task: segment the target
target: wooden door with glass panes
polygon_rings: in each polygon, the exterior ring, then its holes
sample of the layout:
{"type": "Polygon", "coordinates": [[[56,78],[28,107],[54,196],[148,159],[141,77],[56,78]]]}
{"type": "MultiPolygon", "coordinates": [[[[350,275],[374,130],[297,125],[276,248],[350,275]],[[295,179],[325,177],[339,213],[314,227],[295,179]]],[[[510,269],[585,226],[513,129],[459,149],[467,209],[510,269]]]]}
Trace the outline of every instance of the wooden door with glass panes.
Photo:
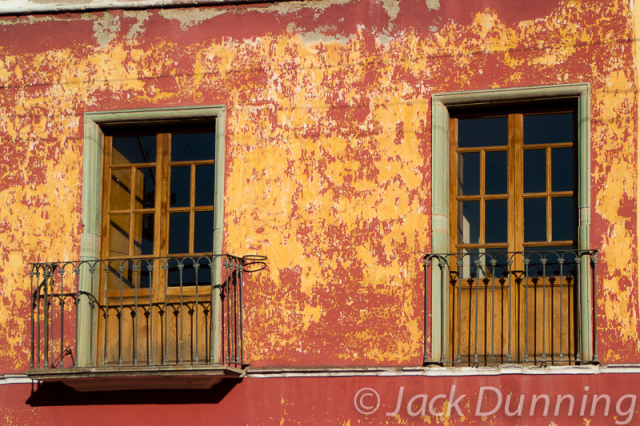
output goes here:
{"type": "Polygon", "coordinates": [[[183,362],[205,361],[209,355],[212,270],[204,256],[211,256],[213,248],[214,176],[215,129],[213,124],[202,123],[186,125],[161,125],[145,127],[117,127],[105,129],[101,257],[107,261],[101,278],[99,330],[97,365],[141,365],[183,362]]]}
{"type": "Polygon", "coordinates": [[[452,262],[449,294],[450,344],[452,360],[466,364],[495,365],[512,362],[571,362],[575,353],[575,255],[569,251],[577,249],[576,202],[576,110],[573,102],[559,102],[553,105],[483,109],[459,109],[451,112],[450,189],[451,253],[458,253],[452,262]]]}

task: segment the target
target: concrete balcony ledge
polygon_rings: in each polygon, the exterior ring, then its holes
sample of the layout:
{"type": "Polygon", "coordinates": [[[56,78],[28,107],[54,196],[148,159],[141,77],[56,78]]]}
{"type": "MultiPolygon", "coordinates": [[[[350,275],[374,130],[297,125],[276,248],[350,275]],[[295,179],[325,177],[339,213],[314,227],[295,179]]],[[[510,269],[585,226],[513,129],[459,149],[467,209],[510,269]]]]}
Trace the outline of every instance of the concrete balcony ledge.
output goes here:
{"type": "Polygon", "coordinates": [[[236,379],[245,377],[245,373],[243,369],[221,365],[164,365],[162,366],[114,366],[87,368],[66,368],[30,370],[25,374],[32,380],[42,382],[61,382],[77,391],[105,391],[128,390],[157,389],[208,389],[226,379],[231,378],[236,379]]]}

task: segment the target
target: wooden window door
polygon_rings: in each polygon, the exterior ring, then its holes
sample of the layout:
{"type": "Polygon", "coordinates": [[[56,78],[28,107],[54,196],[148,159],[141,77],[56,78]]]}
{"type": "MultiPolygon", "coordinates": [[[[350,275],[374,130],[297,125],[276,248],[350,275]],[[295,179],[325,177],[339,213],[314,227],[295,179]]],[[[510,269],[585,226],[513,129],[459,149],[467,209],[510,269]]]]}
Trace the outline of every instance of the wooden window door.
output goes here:
{"type": "Polygon", "coordinates": [[[577,249],[576,198],[576,114],[574,105],[561,103],[553,106],[454,111],[451,115],[450,154],[451,173],[450,188],[451,227],[450,232],[451,252],[456,254],[450,286],[450,344],[453,361],[488,365],[509,362],[538,362],[547,358],[569,361],[575,344],[574,309],[575,255],[569,251],[577,249]]]}
{"type": "Polygon", "coordinates": [[[208,357],[211,303],[210,292],[213,275],[209,260],[200,256],[211,256],[213,250],[215,131],[214,124],[191,124],[148,127],[105,129],[102,240],[101,251],[106,267],[102,274],[100,295],[103,312],[99,319],[98,360],[103,365],[128,365],[170,363],[198,359],[203,361],[208,357]]]}

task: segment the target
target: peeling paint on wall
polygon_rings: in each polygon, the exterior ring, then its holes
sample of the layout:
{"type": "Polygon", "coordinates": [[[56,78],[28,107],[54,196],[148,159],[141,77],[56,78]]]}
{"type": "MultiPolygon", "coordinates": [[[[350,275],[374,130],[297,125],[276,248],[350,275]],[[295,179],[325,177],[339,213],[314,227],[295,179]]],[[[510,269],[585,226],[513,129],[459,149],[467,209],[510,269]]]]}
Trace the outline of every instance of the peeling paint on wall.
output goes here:
{"type": "Polygon", "coordinates": [[[8,326],[0,330],[0,372],[26,370],[28,304],[27,261],[78,259],[81,229],[82,117],[86,111],[224,104],[228,108],[224,246],[227,253],[268,255],[268,268],[246,281],[246,348],[252,366],[294,365],[418,365],[422,363],[424,336],[424,275],[419,258],[431,248],[431,94],[438,92],[578,82],[591,82],[592,243],[601,253],[599,268],[598,319],[602,329],[600,341],[604,362],[636,362],[640,359],[637,236],[638,161],[637,138],[638,108],[636,66],[629,41],[633,36],[628,1],[543,1],[544,12],[510,24],[497,2],[485,2],[470,13],[447,10],[448,2],[415,0],[389,1],[320,0],[237,7],[106,12],[0,20],[3,40],[0,44],[0,138],[11,143],[0,144],[0,259],[0,321],[8,326]],[[87,42],[80,45],[55,35],[64,31],[87,42]]]}
{"type": "Polygon", "coordinates": [[[108,12],[102,14],[101,18],[95,21],[93,25],[94,32],[94,36],[100,46],[104,47],[112,41],[120,30],[121,25],[119,16],[115,16],[108,12]]]}

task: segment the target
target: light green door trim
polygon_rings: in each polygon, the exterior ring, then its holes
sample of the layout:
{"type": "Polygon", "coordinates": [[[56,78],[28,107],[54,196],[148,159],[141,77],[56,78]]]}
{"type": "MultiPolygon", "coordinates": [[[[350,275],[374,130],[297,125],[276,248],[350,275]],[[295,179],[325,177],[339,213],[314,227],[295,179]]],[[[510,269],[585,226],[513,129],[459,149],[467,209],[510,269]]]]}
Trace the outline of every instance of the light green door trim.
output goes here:
{"type": "MultiPolygon", "coordinates": [[[[578,108],[578,202],[579,213],[578,246],[581,250],[589,250],[590,203],[590,83],[577,83],[561,85],[525,87],[444,93],[432,95],[432,253],[449,253],[449,236],[449,111],[449,107],[472,105],[476,106],[500,104],[507,102],[522,102],[573,98],[577,100],[578,108]]],[[[424,362],[440,362],[442,354],[446,358],[449,354],[446,335],[448,328],[448,292],[437,267],[433,267],[431,278],[432,286],[430,307],[432,318],[431,341],[431,357],[424,362]]],[[[580,299],[582,346],[581,351],[585,360],[591,359],[592,314],[591,309],[591,295],[588,289],[588,280],[589,265],[585,261],[581,266],[580,299]]],[[[427,336],[425,335],[425,355],[427,352],[427,336]]],[[[425,326],[425,333],[429,332],[425,326]]]]}
{"type": "MultiPolygon", "coordinates": [[[[226,107],[221,105],[205,106],[127,110],[85,113],[84,119],[82,219],[83,225],[83,233],[81,237],[81,260],[87,261],[99,259],[100,255],[103,147],[104,134],[101,128],[106,125],[123,125],[151,123],[168,120],[178,120],[200,119],[215,121],[216,130],[214,198],[214,218],[213,249],[215,254],[222,254],[222,241],[224,206],[224,169],[225,149],[226,107]]],[[[92,318],[88,298],[81,298],[78,310],[79,321],[78,364],[82,368],[89,365],[89,347],[95,345],[96,333],[90,333],[97,328],[97,309],[92,318]]],[[[96,283],[92,285],[87,265],[81,269],[80,284],[80,291],[97,297],[98,289],[96,283]]],[[[215,265],[216,289],[220,289],[220,275],[221,265],[219,259],[215,265]]],[[[217,324],[214,328],[214,343],[219,345],[221,325],[217,324]]],[[[213,312],[219,312],[220,306],[214,303],[213,312]]],[[[215,350],[216,355],[221,351],[215,350]]],[[[217,297],[213,300],[219,301],[217,297]]]]}

